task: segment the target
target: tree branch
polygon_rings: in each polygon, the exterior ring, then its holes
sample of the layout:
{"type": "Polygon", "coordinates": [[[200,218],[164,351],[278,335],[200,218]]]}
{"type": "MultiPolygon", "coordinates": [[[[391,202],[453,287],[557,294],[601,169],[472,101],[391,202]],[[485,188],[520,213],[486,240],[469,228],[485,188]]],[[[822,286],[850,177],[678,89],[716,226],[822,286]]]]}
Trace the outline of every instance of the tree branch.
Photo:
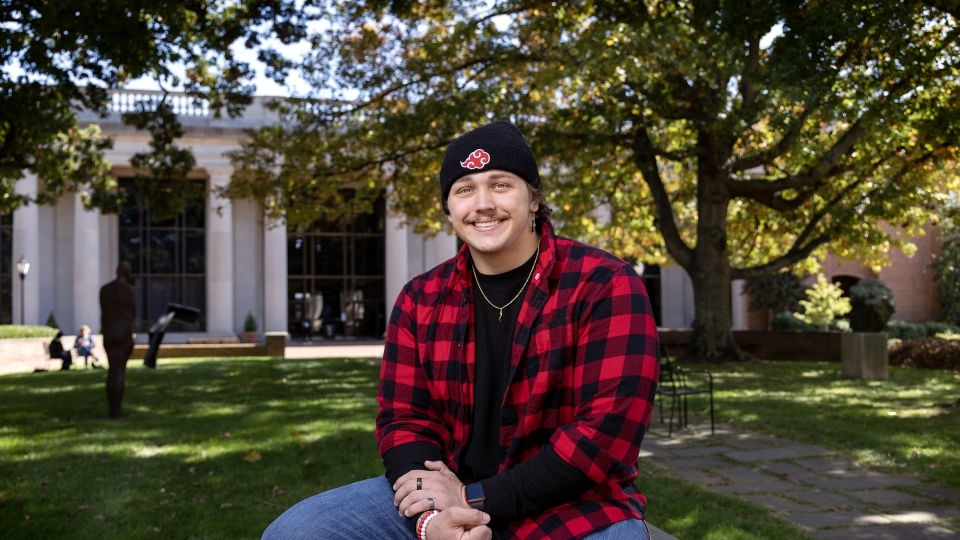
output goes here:
{"type": "Polygon", "coordinates": [[[731,270],[732,275],[731,279],[746,279],[763,276],[799,262],[809,256],[812,251],[832,238],[833,233],[839,230],[837,226],[831,227],[824,231],[818,236],[807,242],[807,238],[812,234],[816,226],[828,215],[830,210],[843,199],[844,195],[848,193],[863,182],[865,178],[860,177],[838,193],[831,201],[812,216],[810,220],[795,240],[790,250],[782,256],[766,264],[751,268],[743,269],[735,268],[731,270]]]}
{"type": "MultiPolygon", "coordinates": [[[[805,186],[801,192],[794,198],[788,200],[783,198],[782,192],[771,193],[743,194],[738,196],[750,199],[776,211],[786,212],[794,210],[798,208],[812,197],[820,187],[828,182],[821,181],[817,183],[809,186],[805,186]]],[[[848,166],[838,166],[829,172],[829,176],[838,176],[854,170],[848,166]]],[[[885,160],[878,159],[861,175],[865,176],[873,173],[882,165],[885,160]]]]}
{"type": "Polygon", "coordinates": [[[815,109],[815,107],[807,107],[801,114],[793,126],[781,139],[777,144],[751,156],[746,156],[736,160],[730,165],[729,170],[733,172],[745,171],[768,163],[781,156],[791,148],[802,132],[805,123],[815,109]]]}
{"type": "Polygon", "coordinates": [[[795,210],[808,201],[822,184],[812,186],[809,186],[801,193],[796,197],[788,200],[783,198],[782,193],[764,193],[753,196],[743,196],[775,211],[784,212],[789,212],[795,210]]]}
{"type": "Polygon", "coordinates": [[[859,119],[833,146],[819,161],[815,166],[804,174],[798,175],[791,175],[781,179],[775,180],[756,179],[750,180],[743,180],[733,176],[728,176],[725,180],[728,189],[734,196],[751,197],[758,196],[765,193],[776,193],[788,189],[796,189],[814,185],[838,171],[837,165],[843,155],[847,153],[865,132],[859,119]]]}
{"type": "Polygon", "coordinates": [[[667,105],[655,95],[644,91],[635,84],[631,82],[627,82],[623,85],[631,89],[636,95],[646,97],[645,104],[656,112],[656,114],[666,120],[693,120],[699,117],[693,111],[693,107],[691,106],[685,108],[681,107],[667,105]]]}
{"type": "MultiPolygon", "coordinates": [[[[806,241],[812,234],[817,224],[828,215],[830,210],[842,201],[843,197],[865,181],[865,175],[850,184],[839,193],[826,205],[814,215],[795,241],[793,247],[784,255],[766,264],[750,268],[731,268],[732,279],[747,279],[763,276],[787,267],[804,259],[818,247],[832,239],[833,235],[841,229],[842,222],[835,224],[811,240],[806,241]]],[[[904,166],[892,177],[869,192],[864,198],[870,198],[883,189],[900,181],[910,172],[921,166],[934,157],[941,147],[930,150],[904,166]]],[[[875,168],[880,166],[878,161],[875,168]]]]}
{"type": "Polygon", "coordinates": [[[799,262],[808,257],[814,250],[827,242],[831,239],[831,234],[826,232],[812,240],[806,245],[801,248],[793,248],[786,254],[766,264],[749,268],[731,268],[731,280],[756,278],[765,276],[776,272],[799,262]]]}
{"type": "Polygon", "coordinates": [[[643,122],[638,122],[633,143],[634,161],[651,191],[658,214],[658,227],[664,239],[667,250],[670,254],[682,267],[691,273],[693,264],[693,251],[683,240],[676,225],[675,218],[668,194],[660,176],[656,160],[656,153],[643,122]]]}
{"type": "Polygon", "coordinates": [[[752,80],[759,67],[759,38],[755,35],[748,45],[748,57],[744,72],[741,76],[739,88],[744,106],[747,107],[751,106],[759,93],[752,80]]]}
{"type": "MultiPolygon", "coordinates": [[[[651,141],[649,152],[658,157],[662,157],[673,162],[682,162],[688,160],[691,156],[695,155],[695,149],[687,147],[677,151],[669,151],[654,147],[651,141]]],[[[634,134],[623,133],[614,135],[607,137],[609,141],[622,146],[627,146],[632,144],[635,138],[634,134]]],[[[565,132],[563,136],[567,138],[572,138],[572,142],[578,140],[582,141],[586,139],[586,135],[584,134],[565,132]]]]}

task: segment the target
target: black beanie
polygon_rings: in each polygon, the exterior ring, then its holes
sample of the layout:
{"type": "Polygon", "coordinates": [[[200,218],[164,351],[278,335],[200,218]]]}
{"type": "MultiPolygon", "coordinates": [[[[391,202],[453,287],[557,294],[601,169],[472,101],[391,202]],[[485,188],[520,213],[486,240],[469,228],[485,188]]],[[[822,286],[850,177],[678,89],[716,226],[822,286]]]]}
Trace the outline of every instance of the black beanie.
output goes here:
{"type": "Polygon", "coordinates": [[[475,129],[462,135],[448,145],[445,151],[440,176],[440,181],[442,200],[446,201],[453,184],[462,176],[482,170],[498,169],[514,173],[536,188],[541,188],[541,182],[536,161],[531,150],[517,127],[509,122],[494,122],[475,129]]]}

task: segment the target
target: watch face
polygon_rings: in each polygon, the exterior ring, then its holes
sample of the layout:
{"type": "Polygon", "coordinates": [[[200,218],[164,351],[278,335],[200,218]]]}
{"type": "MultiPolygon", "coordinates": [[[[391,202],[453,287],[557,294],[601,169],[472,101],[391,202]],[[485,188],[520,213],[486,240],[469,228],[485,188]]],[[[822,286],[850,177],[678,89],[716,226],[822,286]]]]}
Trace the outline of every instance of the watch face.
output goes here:
{"type": "Polygon", "coordinates": [[[482,484],[478,483],[466,485],[466,498],[468,502],[484,500],[485,496],[482,484]]]}

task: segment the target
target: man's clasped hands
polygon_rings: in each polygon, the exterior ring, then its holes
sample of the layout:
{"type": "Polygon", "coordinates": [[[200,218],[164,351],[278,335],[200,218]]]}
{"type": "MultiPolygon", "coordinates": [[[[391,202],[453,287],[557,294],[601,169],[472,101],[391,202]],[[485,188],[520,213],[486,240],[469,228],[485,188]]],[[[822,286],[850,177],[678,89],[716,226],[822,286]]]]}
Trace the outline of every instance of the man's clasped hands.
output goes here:
{"type": "Polygon", "coordinates": [[[470,507],[466,500],[464,486],[453,472],[442,461],[425,461],[428,471],[419,470],[411,471],[400,477],[393,487],[395,494],[394,503],[399,509],[400,516],[409,517],[431,510],[441,511],[427,522],[426,537],[430,540],[488,540],[492,538],[492,530],[487,526],[491,516],[481,511],[470,507]]]}

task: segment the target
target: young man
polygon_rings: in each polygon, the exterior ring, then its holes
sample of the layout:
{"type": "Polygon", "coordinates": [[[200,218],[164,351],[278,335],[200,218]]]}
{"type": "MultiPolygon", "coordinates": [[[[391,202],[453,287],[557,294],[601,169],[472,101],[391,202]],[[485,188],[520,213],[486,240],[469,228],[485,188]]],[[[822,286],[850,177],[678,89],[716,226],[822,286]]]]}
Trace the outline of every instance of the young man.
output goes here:
{"type": "Polygon", "coordinates": [[[400,295],[390,318],[381,374],[377,436],[387,475],[326,492],[295,505],[268,528],[263,539],[347,539],[398,538],[478,540],[491,538],[616,540],[649,538],[643,519],[646,501],[634,485],[640,444],[650,419],[659,369],[656,327],[642,282],[631,266],[601,250],[554,235],[541,199],[542,185],[533,154],[515,125],[498,121],[465,134],[447,146],[440,175],[442,200],[452,226],[465,245],[457,256],[409,282],[400,295]]]}

